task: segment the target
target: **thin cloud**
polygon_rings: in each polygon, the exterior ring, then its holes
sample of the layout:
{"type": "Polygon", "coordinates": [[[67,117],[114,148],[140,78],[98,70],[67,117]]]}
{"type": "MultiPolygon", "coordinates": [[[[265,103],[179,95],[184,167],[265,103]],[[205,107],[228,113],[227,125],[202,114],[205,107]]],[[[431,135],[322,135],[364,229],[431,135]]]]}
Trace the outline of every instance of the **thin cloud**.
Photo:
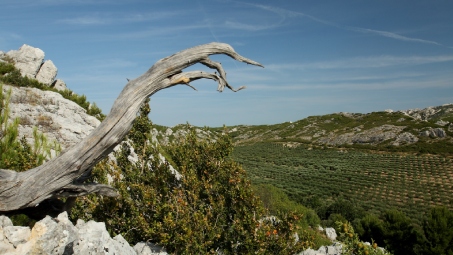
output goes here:
{"type": "Polygon", "coordinates": [[[58,20],[57,23],[60,23],[74,25],[102,25],[107,24],[111,22],[109,19],[105,19],[97,17],[78,17],[74,18],[58,20]]]}
{"type": "Polygon", "coordinates": [[[361,90],[384,90],[403,89],[408,88],[412,89],[439,88],[450,88],[453,84],[453,80],[437,79],[439,80],[426,80],[407,79],[403,80],[382,81],[364,82],[351,82],[329,83],[311,83],[289,84],[270,85],[264,84],[253,84],[248,86],[249,90],[272,91],[304,91],[327,90],[331,91],[334,89],[358,91],[361,90]]]}
{"type": "Polygon", "coordinates": [[[57,20],[57,23],[61,23],[73,25],[101,25],[117,23],[135,23],[167,19],[171,18],[180,14],[182,12],[176,11],[171,12],[167,12],[135,13],[119,15],[118,13],[104,13],[101,15],[96,13],[94,14],[82,16],[71,18],[57,20]]]}
{"type": "Polygon", "coordinates": [[[347,26],[343,28],[353,31],[364,33],[374,34],[379,35],[385,37],[391,38],[404,41],[410,41],[417,42],[442,46],[441,44],[434,41],[431,41],[422,39],[406,37],[395,33],[384,31],[374,30],[355,27],[349,27],[347,26]]]}
{"type": "Polygon", "coordinates": [[[177,36],[181,35],[182,32],[188,33],[192,30],[206,29],[208,26],[208,24],[197,24],[193,25],[175,26],[167,27],[157,26],[146,29],[140,31],[123,33],[114,35],[102,35],[103,39],[109,39],[113,38],[118,39],[132,39],[152,37],[159,36],[168,36],[172,35],[177,36]]]}
{"type": "Polygon", "coordinates": [[[361,68],[379,68],[392,66],[405,65],[418,65],[436,63],[453,61],[453,55],[443,55],[439,56],[412,56],[408,57],[386,56],[367,57],[355,58],[332,61],[316,62],[312,63],[294,64],[271,64],[266,66],[267,69],[276,71],[285,70],[294,70],[317,69],[338,69],[361,68]]]}
{"type": "Polygon", "coordinates": [[[256,31],[265,30],[276,27],[274,26],[268,26],[256,25],[241,23],[240,22],[226,21],[224,24],[227,28],[234,29],[250,31],[256,31]]]}
{"type": "Polygon", "coordinates": [[[264,5],[258,4],[242,3],[258,8],[266,10],[271,11],[280,15],[283,19],[287,18],[304,17],[309,18],[309,19],[322,24],[339,28],[340,29],[356,32],[368,34],[372,34],[380,36],[394,39],[402,41],[406,41],[422,43],[435,45],[442,46],[442,44],[434,41],[417,38],[408,37],[397,34],[392,32],[377,30],[370,29],[351,26],[346,26],[336,23],[328,21],[309,15],[300,12],[296,12],[280,8],[264,5]]]}

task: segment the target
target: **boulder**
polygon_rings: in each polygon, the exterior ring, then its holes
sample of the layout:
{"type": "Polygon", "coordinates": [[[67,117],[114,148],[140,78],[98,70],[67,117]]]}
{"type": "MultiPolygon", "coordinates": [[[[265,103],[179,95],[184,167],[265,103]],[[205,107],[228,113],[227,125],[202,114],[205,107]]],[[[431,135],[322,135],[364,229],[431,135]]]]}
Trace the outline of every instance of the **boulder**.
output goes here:
{"type": "Polygon", "coordinates": [[[36,80],[40,82],[49,86],[54,82],[55,78],[57,75],[57,69],[56,67],[51,60],[46,60],[42,65],[39,70],[36,76],[36,80]]]}
{"type": "Polygon", "coordinates": [[[105,223],[101,222],[95,222],[93,221],[85,222],[82,220],[78,220],[76,227],[78,229],[77,233],[77,237],[73,244],[73,254],[119,254],[130,255],[137,254],[133,248],[129,246],[126,240],[120,235],[116,236],[112,239],[107,231],[105,227],[105,223]]]}
{"type": "Polygon", "coordinates": [[[445,126],[449,124],[450,124],[450,122],[441,120],[438,121],[434,124],[441,126],[445,126]]]}
{"type": "Polygon", "coordinates": [[[0,216],[0,254],[7,254],[11,253],[15,251],[15,247],[14,246],[8,239],[5,235],[4,232],[4,228],[10,227],[14,225],[12,224],[11,220],[8,217],[1,215],[0,216]]]}
{"type": "Polygon", "coordinates": [[[334,228],[325,228],[325,232],[327,237],[332,241],[335,241],[337,237],[337,236],[336,232],[334,228]]]}
{"type": "Polygon", "coordinates": [[[430,132],[430,136],[435,137],[443,138],[447,136],[447,135],[444,129],[442,128],[433,128],[430,132]]]}
{"type": "Polygon", "coordinates": [[[425,130],[420,132],[419,135],[424,137],[439,138],[443,138],[447,136],[447,135],[444,129],[442,128],[431,128],[427,130],[425,130]]]}
{"type": "Polygon", "coordinates": [[[392,144],[392,145],[397,146],[408,144],[412,144],[418,142],[419,139],[414,135],[408,132],[405,132],[398,135],[395,140],[392,144]]]}
{"type": "Polygon", "coordinates": [[[16,247],[19,245],[28,241],[31,235],[30,228],[26,227],[16,226],[8,226],[3,228],[3,234],[14,247],[16,247]]]}
{"type": "Polygon", "coordinates": [[[67,90],[67,87],[64,81],[60,79],[56,79],[51,86],[52,87],[59,91],[63,91],[67,90]]]}
{"type": "Polygon", "coordinates": [[[332,245],[326,246],[321,246],[318,250],[314,250],[310,248],[298,254],[299,255],[338,255],[342,254],[342,244],[340,243],[333,243],[332,245]]]}
{"type": "Polygon", "coordinates": [[[35,78],[43,62],[45,54],[41,49],[37,48],[25,44],[18,49],[20,50],[11,50],[5,54],[10,57],[14,60],[16,68],[20,70],[22,76],[26,76],[30,78],[35,78]]]}

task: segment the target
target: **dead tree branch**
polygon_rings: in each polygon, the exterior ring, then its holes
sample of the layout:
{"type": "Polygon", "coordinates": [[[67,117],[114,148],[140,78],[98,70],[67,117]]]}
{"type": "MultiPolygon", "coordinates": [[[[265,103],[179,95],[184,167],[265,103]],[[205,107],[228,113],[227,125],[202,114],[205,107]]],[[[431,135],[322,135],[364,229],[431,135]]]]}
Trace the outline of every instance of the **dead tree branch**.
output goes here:
{"type": "Polygon", "coordinates": [[[262,67],[259,63],[241,56],[235,52],[230,45],[219,43],[211,43],[190,48],[160,60],[141,76],[129,81],[116,100],[107,118],[87,137],[57,157],[40,166],[23,172],[0,169],[0,213],[10,212],[27,208],[29,210],[36,207],[41,203],[52,201],[60,197],[68,197],[83,196],[91,193],[95,193],[107,196],[117,196],[116,190],[109,186],[97,184],[82,184],[75,182],[78,178],[89,173],[90,169],[111,152],[115,146],[123,140],[131,128],[136,115],[145,99],[149,97],[158,91],[180,84],[191,86],[189,82],[200,79],[212,79],[218,83],[218,91],[223,91],[225,87],[233,91],[237,91],[243,88],[235,89],[228,84],[225,71],[220,63],[210,60],[209,56],[215,54],[225,54],[238,61],[262,67]],[[191,71],[183,72],[184,69],[197,63],[200,63],[217,71],[213,73],[201,71],[191,71]]]}

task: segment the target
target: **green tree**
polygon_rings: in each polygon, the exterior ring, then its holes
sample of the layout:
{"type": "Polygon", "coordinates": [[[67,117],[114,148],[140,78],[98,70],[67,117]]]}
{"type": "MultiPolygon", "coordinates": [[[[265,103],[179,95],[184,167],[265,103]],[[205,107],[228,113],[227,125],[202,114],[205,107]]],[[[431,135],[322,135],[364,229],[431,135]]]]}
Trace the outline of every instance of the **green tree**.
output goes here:
{"type": "Polygon", "coordinates": [[[453,212],[444,207],[434,207],[427,215],[423,223],[423,227],[425,239],[421,248],[423,254],[429,255],[434,254],[438,254],[453,255],[453,212]]]}
{"type": "Polygon", "coordinates": [[[397,210],[388,210],[383,214],[382,218],[383,218],[385,246],[388,250],[396,255],[400,255],[407,254],[405,255],[415,254],[415,248],[418,243],[420,238],[420,234],[416,230],[413,224],[409,218],[402,212],[397,210]]]}
{"type": "Polygon", "coordinates": [[[360,219],[357,230],[357,232],[362,240],[371,242],[371,240],[374,240],[377,244],[382,246],[385,244],[384,239],[384,222],[377,216],[372,214],[368,214],[361,219],[360,219]]]}

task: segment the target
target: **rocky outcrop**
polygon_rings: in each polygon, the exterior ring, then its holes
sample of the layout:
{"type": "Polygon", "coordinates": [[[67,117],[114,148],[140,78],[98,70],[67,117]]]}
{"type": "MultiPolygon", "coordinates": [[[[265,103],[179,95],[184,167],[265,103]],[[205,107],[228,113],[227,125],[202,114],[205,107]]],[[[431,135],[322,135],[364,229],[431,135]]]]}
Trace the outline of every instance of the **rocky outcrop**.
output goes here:
{"type": "Polygon", "coordinates": [[[323,144],[334,146],[345,144],[377,144],[391,139],[395,139],[399,134],[405,127],[404,126],[386,125],[381,126],[377,127],[366,130],[362,130],[361,128],[356,128],[352,130],[357,132],[351,132],[339,135],[334,134],[319,138],[317,141],[318,143],[323,144]]]}
{"type": "Polygon", "coordinates": [[[411,144],[418,142],[419,138],[412,134],[408,132],[405,132],[398,135],[395,140],[392,144],[393,146],[397,146],[411,144]]]}
{"type": "Polygon", "coordinates": [[[19,127],[19,131],[20,137],[25,136],[29,144],[33,144],[33,128],[37,127],[40,132],[45,134],[51,140],[57,141],[63,149],[75,144],[90,133],[96,127],[100,124],[100,121],[94,117],[87,114],[85,110],[77,104],[64,98],[60,94],[50,91],[44,91],[34,88],[20,88],[4,85],[3,90],[7,92],[10,88],[12,92],[10,102],[10,119],[19,118],[20,122],[19,127]]]}
{"type": "Polygon", "coordinates": [[[439,114],[453,112],[453,104],[445,104],[441,106],[439,106],[433,107],[433,106],[422,109],[411,109],[399,111],[399,112],[411,117],[412,118],[416,120],[428,121],[429,120],[439,115],[439,114]]]}
{"type": "Polygon", "coordinates": [[[47,254],[59,254],[64,255],[79,254],[108,255],[106,254],[137,255],[167,255],[165,249],[157,245],[142,242],[137,244],[133,247],[120,235],[111,238],[105,227],[105,224],[100,222],[78,220],[75,226],[69,221],[66,211],[56,218],[52,218],[48,216],[35,224],[31,230],[27,227],[14,226],[9,218],[4,216],[0,216],[0,254],[16,255],[47,254]]]}
{"type": "Polygon", "coordinates": [[[443,138],[447,136],[447,135],[444,129],[442,128],[430,128],[430,129],[422,131],[421,131],[419,135],[421,136],[435,138],[443,138]]]}
{"type": "Polygon", "coordinates": [[[12,59],[16,68],[20,71],[23,76],[34,79],[46,85],[51,86],[58,90],[63,90],[67,89],[65,83],[60,80],[60,82],[54,81],[57,75],[58,69],[51,60],[44,61],[45,53],[40,49],[25,44],[18,49],[20,50],[12,50],[4,54],[12,59]]]}

